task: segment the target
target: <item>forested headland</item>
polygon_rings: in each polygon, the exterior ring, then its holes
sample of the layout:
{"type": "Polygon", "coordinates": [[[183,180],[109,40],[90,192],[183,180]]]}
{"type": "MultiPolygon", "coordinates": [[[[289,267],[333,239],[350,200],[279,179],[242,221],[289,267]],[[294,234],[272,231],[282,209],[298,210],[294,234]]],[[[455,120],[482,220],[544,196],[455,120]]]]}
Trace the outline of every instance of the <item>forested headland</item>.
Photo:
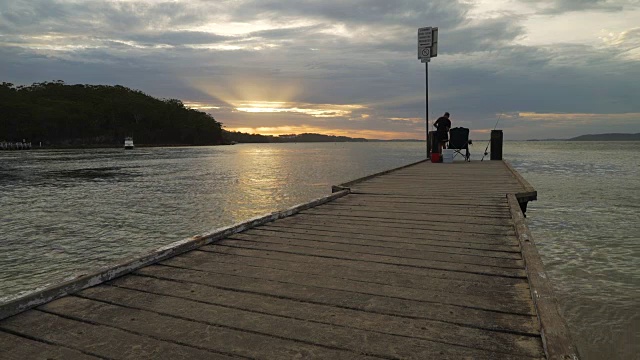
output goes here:
{"type": "Polygon", "coordinates": [[[142,92],[121,86],[91,85],[68,85],[61,81],[33,83],[29,86],[18,86],[4,82],[0,86],[0,141],[25,141],[53,146],[110,146],[121,145],[125,136],[134,136],[136,144],[161,145],[215,145],[223,143],[222,125],[209,114],[185,107],[179,99],[156,99],[142,92]]]}
{"type": "Polygon", "coordinates": [[[136,145],[216,145],[238,143],[328,142],[364,142],[368,139],[308,133],[275,136],[226,131],[210,114],[187,107],[178,99],[158,99],[139,91],[120,86],[78,84],[69,86],[62,81],[52,81],[20,86],[4,82],[0,84],[0,141],[20,142],[24,140],[35,145],[41,143],[46,147],[101,147],[122,146],[125,137],[132,136],[136,145]]]}

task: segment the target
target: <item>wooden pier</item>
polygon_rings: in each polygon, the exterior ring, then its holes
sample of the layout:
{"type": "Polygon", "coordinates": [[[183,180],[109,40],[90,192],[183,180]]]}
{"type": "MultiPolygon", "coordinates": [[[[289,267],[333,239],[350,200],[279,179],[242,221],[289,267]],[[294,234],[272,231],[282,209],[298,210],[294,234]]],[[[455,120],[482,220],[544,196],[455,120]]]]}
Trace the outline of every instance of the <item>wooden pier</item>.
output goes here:
{"type": "Polygon", "coordinates": [[[423,162],[335,187],[333,195],[217,231],[188,239],[112,267],[1,305],[0,309],[0,359],[400,359],[578,359],[558,310],[521,211],[538,194],[504,161],[464,163],[438,164],[423,162]]]}

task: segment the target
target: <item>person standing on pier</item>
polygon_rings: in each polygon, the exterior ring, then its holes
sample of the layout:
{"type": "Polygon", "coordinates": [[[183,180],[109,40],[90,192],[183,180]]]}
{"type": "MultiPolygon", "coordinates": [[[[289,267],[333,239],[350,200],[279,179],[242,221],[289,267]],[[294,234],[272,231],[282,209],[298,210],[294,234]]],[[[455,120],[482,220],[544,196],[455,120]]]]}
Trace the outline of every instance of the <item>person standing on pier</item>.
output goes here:
{"type": "Polygon", "coordinates": [[[443,116],[439,118],[434,122],[434,126],[435,126],[437,130],[436,134],[436,138],[438,142],[438,152],[441,153],[443,148],[446,148],[446,143],[448,140],[448,133],[451,127],[451,122],[449,118],[450,116],[449,112],[445,112],[443,116]]]}

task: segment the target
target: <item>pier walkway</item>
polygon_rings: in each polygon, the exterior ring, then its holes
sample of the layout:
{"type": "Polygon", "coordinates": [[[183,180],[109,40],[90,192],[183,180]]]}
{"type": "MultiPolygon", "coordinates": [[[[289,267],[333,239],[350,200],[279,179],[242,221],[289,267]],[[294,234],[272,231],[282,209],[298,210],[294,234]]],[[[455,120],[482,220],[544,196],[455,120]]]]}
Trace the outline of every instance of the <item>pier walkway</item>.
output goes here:
{"type": "Polygon", "coordinates": [[[440,359],[508,359],[577,358],[559,316],[534,247],[520,211],[521,204],[536,197],[535,191],[504,161],[443,164],[420,163],[356,182],[334,187],[335,194],[319,201],[216,233],[195,237],[147,256],[14,302],[0,311],[0,354],[1,359],[440,359]]]}

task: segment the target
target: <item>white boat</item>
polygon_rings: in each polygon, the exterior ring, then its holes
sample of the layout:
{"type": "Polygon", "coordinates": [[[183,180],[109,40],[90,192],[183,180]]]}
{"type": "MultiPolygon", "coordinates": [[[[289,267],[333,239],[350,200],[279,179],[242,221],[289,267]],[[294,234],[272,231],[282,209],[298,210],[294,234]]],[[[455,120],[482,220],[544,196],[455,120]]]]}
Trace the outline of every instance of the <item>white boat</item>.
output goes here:
{"type": "Polygon", "coordinates": [[[125,137],[124,144],[124,149],[134,149],[133,137],[125,137]]]}

